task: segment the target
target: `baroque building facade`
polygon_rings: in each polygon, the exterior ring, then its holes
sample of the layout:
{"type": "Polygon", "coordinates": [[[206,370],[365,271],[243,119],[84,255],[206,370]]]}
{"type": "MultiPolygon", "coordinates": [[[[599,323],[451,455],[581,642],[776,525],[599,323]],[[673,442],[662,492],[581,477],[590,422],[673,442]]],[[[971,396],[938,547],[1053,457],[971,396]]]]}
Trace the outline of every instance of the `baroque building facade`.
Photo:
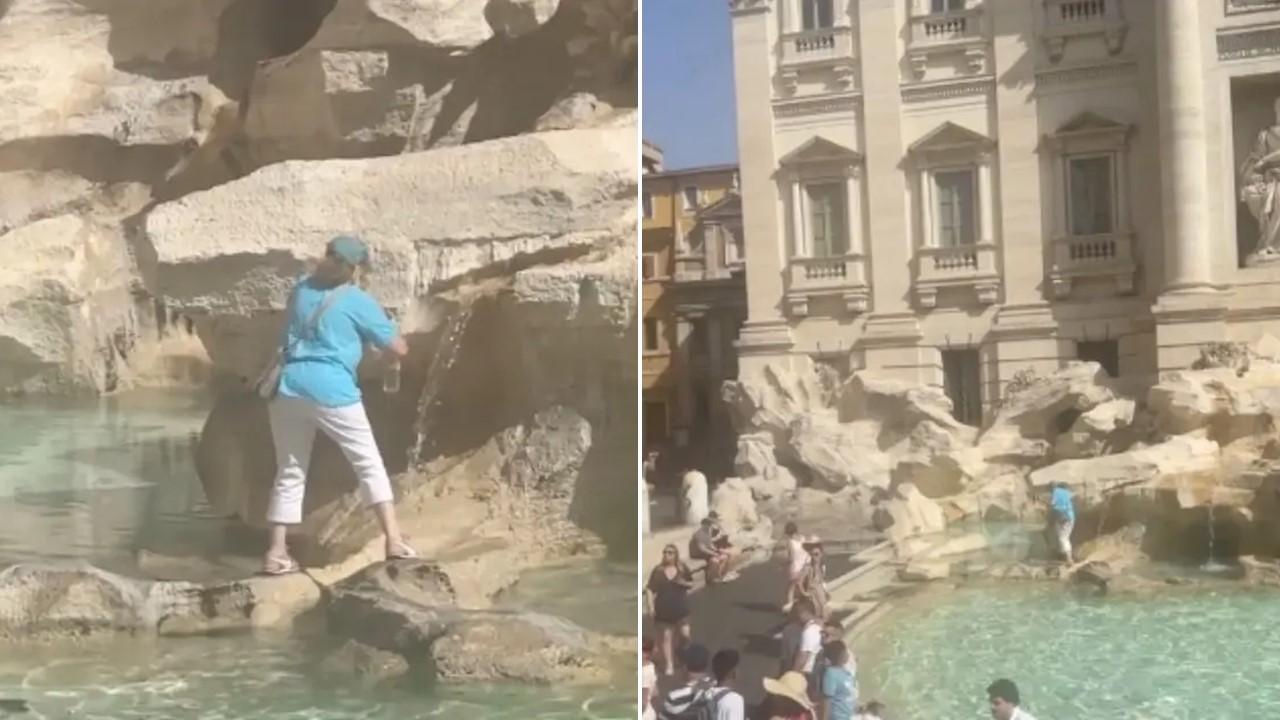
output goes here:
{"type": "Polygon", "coordinates": [[[737,166],[728,165],[670,170],[663,167],[660,148],[645,142],[646,164],[642,180],[643,232],[641,263],[642,289],[643,444],[647,458],[651,452],[661,477],[675,477],[684,468],[698,468],[716,477],[731,474],[735,437],[719,390],[724,381],[738,376],[734,343],[746,315],[743,238],[740,200],[737,190],[737,166]]]}
{"type": "Polygon", "coordinates": [[[1072,359],[1095,359],[1115,376],[1138,379],[1190,364],[1208,342],[1250,341],[1280,325],[1280,206],[1270,207],[1280,180],[1280,164],[1266,155],[1280,144],[1280,0],[731,0],[749,314],[738,345],[743,376],[802,358],[946,388],[962,420],[976,424],[1000,401],[1003,387],[1020,371],[1051,372],[1072,359]]]}

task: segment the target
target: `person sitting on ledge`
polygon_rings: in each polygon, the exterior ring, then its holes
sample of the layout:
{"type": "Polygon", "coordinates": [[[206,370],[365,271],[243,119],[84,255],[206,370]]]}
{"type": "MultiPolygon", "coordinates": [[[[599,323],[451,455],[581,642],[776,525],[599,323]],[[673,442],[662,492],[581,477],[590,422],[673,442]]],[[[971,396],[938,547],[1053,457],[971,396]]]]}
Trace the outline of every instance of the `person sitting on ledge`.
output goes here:
{"type": "Polygon", "coordinates": [[[992,720],[1036,720],[1033,716],[1021,709],[1019,689],[1012,680],[1001,678],[993,682],[987,689],[990,702],[992,720]]]}
{"type": "Polygon", "coordinates": [[[693,535],[690,541],[689,554],[691,558],[702,560],[707,563],[707,581],[711,583],[731,581],[738,576],[730,571],[733,555],[729,549],[730,545],[729,539],[720,528],[718,515],[713,511],[703,519],[699,528],[693,535]]]}

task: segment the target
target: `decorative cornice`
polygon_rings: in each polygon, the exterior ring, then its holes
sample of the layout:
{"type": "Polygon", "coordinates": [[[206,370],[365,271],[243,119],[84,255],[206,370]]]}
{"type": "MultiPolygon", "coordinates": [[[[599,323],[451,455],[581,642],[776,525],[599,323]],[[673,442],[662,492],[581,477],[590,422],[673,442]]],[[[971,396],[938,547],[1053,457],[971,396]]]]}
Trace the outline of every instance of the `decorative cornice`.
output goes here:
{"type": "Polygon", "coordinates": [[[1224,0],[1224,14],[1228,15],[1232,15],[1280,10],[1280,0],[1224,0]]]}
{"type": "Polygon", "coordinates": [[[733,15],[743,15],[767,12],[772,9],[772,0],[729,0],[730,13],[733,15]]]}
{"type": "Polygon", "coordinates": [[[862,104],[862,93],[834,96],[825,96],[814,98],[795,100],[774,101],[773,106],[774,113],[777,118],[825,114],[847,111],[856,111],[862,104]]]}
{"type": "Polygon", "coordinates": [[[995,88],[994,76],[987,75],[976,79],[968,78],[932,83],[924,83],[905,85],[900,88],[901,99],[904,104],[926,102],[935,100],[986,94],[995,88]]]}
{"type": "Polygon", "coordinates": [[[1123,76],[1133,73],[1137,67],[1136,62],[1130,59],[1092,64],[1040,69],[1036,73],[1036,79],[1037,89],[1042,88],[1123,76]]]}
{"type": "Polygon", "coordinates": [[[1252,26],[1240,29],[1227,29],[1219,30],[1216,37],[1218,58],[1224,61],[1270,56],[1280,54],[1280,24],[1269,24],[1264,26],[1252,26]]]}

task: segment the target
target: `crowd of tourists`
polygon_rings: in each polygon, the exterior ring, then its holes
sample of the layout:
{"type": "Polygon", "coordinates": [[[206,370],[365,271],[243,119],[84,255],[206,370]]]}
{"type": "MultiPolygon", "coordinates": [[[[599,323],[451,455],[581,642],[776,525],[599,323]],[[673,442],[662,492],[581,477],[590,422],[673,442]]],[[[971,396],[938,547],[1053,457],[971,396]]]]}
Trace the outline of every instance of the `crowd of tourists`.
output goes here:
{"type": "MultiPolygon", "coordinates": [[[[825,580],[825,555],[821,538],[802,535],[794,521],[784,527],[786,586],[780,609],[788,618],[776,639],[780,641],[777,676],[762,679],[763,703],[749,709],[737,684],[740,653],[731,647],[714,652],[691,639],[689,592],[695,587],[694,574],[675,545],[667,545],[646,586],[647,606],[661,640],[660,649],[649,636],[643,640],[642,708],[644,720],[825,720],[886,720],[888,708],[877,700],[860,703],[855,652],[844,640],[844,626],[831,616],[825,580]],[[659,660],[662,664],[662,676],[675,679],[678,667],[683,674],[677,686],[659,695],[659,660]]],[[[707,582],[727,582],[733,580],[731,544],[713,514],[703,521],[690,542],[690,555],[706,562],[707,582]]],[[[1014,681],[999,678],[986,689],[993,720],[1035,720],[1020,705],[1020,693],[1014,681]]],[[[1050,500],[1050,530],[1060,554],[1071,559],[1069,538],[1074,518],[1070,493],[1055,485],[1050,500]]]]}

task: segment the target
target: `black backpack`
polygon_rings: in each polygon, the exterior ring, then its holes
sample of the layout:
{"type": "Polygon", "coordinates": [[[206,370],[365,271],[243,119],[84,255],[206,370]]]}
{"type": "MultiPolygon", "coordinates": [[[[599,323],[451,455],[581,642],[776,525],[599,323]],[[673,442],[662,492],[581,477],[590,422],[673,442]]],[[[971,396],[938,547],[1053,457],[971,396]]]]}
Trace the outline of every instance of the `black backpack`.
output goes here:
{"type": "Polygon", "coordinates": [[[727,688],[716,688],[707,683],[693,686],[685,686],[672,690],[663,697],[663,702],[657,713],[659,720],[715,720],[716,703],[731,690],[727,688]]]}

